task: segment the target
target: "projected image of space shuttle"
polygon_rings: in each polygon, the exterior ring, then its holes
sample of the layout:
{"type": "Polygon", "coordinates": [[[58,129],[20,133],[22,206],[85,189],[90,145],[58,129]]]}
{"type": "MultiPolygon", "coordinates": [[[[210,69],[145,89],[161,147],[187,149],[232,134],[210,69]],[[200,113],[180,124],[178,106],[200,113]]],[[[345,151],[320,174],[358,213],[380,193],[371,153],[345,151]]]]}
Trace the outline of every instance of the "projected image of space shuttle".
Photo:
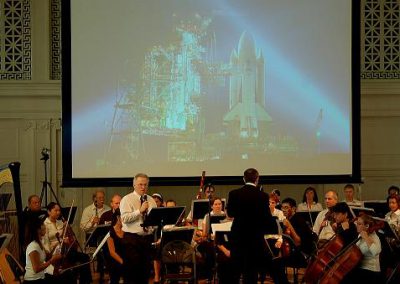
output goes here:
{"type": "Polygon", "coordinates": [[[223,119],[225,124],[229,126],[229,132],[236,137],[245,138],[258,138],[260,135],[260,131],[267,123],[272,121],[272,119],[265,109],[265,97],[264,93],[265,83],[264,69],[265,67],[264,58],[261,50],[256,51],[254,40],[250,33],[246,31],[242,33],[239,41],[238,52],[234,49],[231,54],[230,60],[231,68],[230,85],[229,96],[230,94],[229,111],[225,115],[223,119]]]}

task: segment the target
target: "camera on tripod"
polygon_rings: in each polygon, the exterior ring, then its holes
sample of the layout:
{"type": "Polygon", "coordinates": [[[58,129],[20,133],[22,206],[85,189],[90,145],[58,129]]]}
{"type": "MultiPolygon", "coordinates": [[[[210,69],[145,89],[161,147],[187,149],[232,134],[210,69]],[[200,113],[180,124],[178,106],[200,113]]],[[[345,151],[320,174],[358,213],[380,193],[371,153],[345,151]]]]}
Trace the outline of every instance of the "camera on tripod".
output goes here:
{"type": "Polygon", "coordinates": [[[47,160],[49,159],[50,149],[44,147],[41,152],[42,158],[40,160],[48,161],[47,160]]]}

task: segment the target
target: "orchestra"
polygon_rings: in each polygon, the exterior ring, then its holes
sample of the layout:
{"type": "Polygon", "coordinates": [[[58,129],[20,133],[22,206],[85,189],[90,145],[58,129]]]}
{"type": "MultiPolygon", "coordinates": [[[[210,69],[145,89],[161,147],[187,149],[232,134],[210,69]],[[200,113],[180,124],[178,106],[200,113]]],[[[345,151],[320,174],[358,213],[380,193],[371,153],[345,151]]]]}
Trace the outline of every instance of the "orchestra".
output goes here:
{"type": "MultiPolygon", "coordinates": [[[[205,172],[201,176],[200,190],[192,195],[196,201],[208,200],[209,207],[200,212],[191,212],[197,208],[186,209],[186,217],[157,228],[146,225],[146,217],[154,207],[176,207],[175,196],[168,196],[166,203],[160,193],[148,194],[149,176],[137,173],[133,181],[133,191],[124,196],[114,193],[110,201],[111,208],[104,205],[105,195],[103,190],[97,190],[93,195],[93,203],[84,210],[81,223],[82,231],[90,236],[92,229],[106,224],[106,240],[103,251],[110,283],[147,283],[152,278],[154,283],[161,283],[163,278],[163,263],[160,255],[163,244],[163,231],[174,232],[179,236],[180,226],[194,228],[190,244],[197,250],[197,278],[210,282],[217,279],[218,283],[239,283],[241,278],[244,283],[264,283],[266,273],[273,283],[289,283],[286,267],[304,267],[299,280],[304,283],[398,283],[400,276],[400,195],[393,189],[387,199],[387,211],[382,219],[370,214],[373,210],[362,210],[363,202],[354,198],[354,186],[346,184],[343,191],[344,202],[338,202],[338,193],[332,189],[325,192],[325,210],[319,202],[315,188],[307,187],[299,206],[294,198],[283,196],[280,210],[276,208],[280,198],[273,192],[265,193],[259,188],[257,170],[248,168],[244,175],[245,186],[230,192],[228,198],[215,197],[216,188],[212,184],[206,183],[205,172]],[[224,224],[223,230],[213,224],[224,224]],[[319,212],[315,219],[311,212],[319,212]],[[104,221],[100,222],[102,214],[104,221]]],[[[91,283],[92,279],[90,263],[94,260],[80,247],[80,243],[68,222],[61,215],[61,205],[50,201],[45,212],[40,208],[41,200],[37,195],[29,196],[27,212],[44,212],[47,217],[31,214],[27,217],[26,228],[25,283],[91,283]]],[[[94,241],[99,245],[99,238],[94,241]]]]}

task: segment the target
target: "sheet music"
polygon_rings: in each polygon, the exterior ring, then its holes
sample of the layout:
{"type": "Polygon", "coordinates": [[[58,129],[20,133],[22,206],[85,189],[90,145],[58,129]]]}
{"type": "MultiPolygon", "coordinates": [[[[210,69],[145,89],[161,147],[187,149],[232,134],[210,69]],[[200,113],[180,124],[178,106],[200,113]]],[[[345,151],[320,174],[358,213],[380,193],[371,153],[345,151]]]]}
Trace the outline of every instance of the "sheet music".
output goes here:
{"type": "Polygon", "coordinates": [[[226,222],[222,223],[217,223],[211,224],[212,230],[214,234],[218,231],[231,231],[232,222],[226,222]]]}

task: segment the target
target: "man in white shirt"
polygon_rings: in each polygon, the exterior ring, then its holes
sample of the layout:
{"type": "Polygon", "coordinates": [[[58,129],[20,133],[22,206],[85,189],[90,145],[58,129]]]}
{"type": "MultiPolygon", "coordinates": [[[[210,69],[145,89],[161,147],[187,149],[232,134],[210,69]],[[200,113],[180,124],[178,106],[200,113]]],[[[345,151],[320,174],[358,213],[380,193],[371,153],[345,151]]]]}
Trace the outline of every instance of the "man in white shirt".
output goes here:
{"type": "Polygon", "coordinates": [[[144,222],[147,215],[151,209],[157,207],[156,203],[152,197],[147,194],[149,179],[147,175],[139,172],[134,178],[133,183],[134,191],[124,196],[121,201],[120,206],[122,225],[122,229],[124,232],[124,237],[123,242],[125,247],[125,251],[130,252],[125,255],[124,266],[128,268],[126,270],[125,281],[128,283],[148,283],[150,275],[150,270],[152,265],[151,258],[151,244],[154,238],[153,235],[153,228],[149,227],[145,227],[144,222]]]}
{"type": "Polygon", "coordinates": [[[331,225],[334,221],[333,213],[330,209],[337,204],[338,200],[338,196],[336,192],[330,189],[325,195],[325,203],[327,208],[320,212],[317,217],[313,226],[313,230],[318,236],[318,247],[320,247],[334,236],[335,232],[331,225]]]}
{"type": "Polygon", "coordinates": [[[345,198],[343,201],[347,203],[349,206],[353,206],[362,207],[363,205],[364,204],[360,201],[354,198],[355,190],[354,186],[351,184],[346,184],[344,188],[344,194],[345,198]]]}
{"type": "Polygon", "coordinates": [[[82,216],[80,224],[80,228],[86,232],[87,233],[94,229],[99,223],[101,215],[105,212],[110,210],[110,207],[104,204],[105,199],[105,195],[104,191],[99,189],[94,193],[92,197],[93,199],[93,203],[85,208],[82,214],[82,216]]]}

